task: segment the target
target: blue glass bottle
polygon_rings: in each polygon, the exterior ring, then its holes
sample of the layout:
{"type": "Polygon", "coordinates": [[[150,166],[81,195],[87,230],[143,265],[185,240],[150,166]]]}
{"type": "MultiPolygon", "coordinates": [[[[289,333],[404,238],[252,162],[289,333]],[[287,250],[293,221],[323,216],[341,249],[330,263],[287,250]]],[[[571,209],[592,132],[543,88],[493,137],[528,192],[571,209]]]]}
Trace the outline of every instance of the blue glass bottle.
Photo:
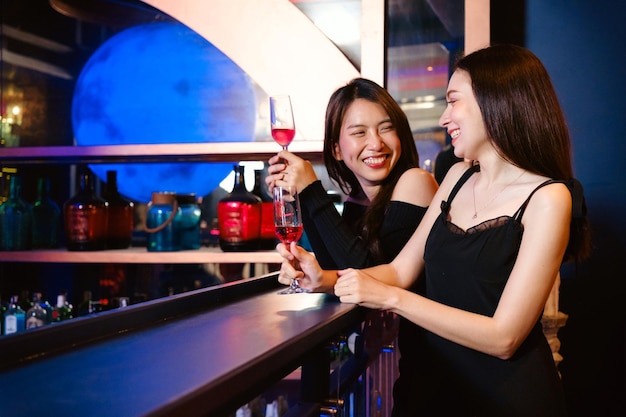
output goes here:
{"type": "Polygon", "coordinates": [[[171,192],[153,192],[150,204],[149,202],[146,218],[147,246],[147,251],[176,251],[180,250],[180,242],[178,233],[176,232],[174,220],[179,213],[180,209],[176,200],[176,194],[171,192]]]}
{"type": "Polygon", "coordinates": [[[31,205],[21,198],[21,181],[20,177],[13,175],[10,179],[9,197],[0,207],[0,229],[1,233],[0,246],[0,250],[23,250],[30,249],[31,243],[32,211],[31,205]]]}
{"type": "Polygon", "coordinates": [[[26,314],[24,310],[19,306],[18,301],[18,295],[13,295],[15,296],[11,296],[11,300],[9,306],[4,315],[4,333],[5,335],[24,332],[26,330],[25,319],[26,314]]]}
{"type": "Polygon", "coordinates": [[[201,210],[194,193],[189,194],[177,194],[176,197],[180,211],[175,220],[175,227],[178,231],[181,250],[198,249],[201,247],[200,225],[201,219],[201,210]]]}

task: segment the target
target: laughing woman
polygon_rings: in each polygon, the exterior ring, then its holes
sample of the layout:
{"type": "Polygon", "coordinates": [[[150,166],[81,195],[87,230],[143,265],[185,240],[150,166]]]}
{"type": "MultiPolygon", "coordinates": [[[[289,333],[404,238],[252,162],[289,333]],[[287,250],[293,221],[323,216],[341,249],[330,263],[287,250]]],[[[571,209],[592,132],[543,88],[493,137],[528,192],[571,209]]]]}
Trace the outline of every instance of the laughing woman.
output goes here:
{"type": "MultiPolygon", "coordinates": [[[[285,284],[293,277],[300,279],[301,286],[317,291],[333,291],[342,301],[395,312],[425,329],[430,366],[420,377],[428,377],[432,384],[427,392],[415,392],[414,401],[421,410],[420,415],[501,416],[564,416],[566,412],[562,388],[554,361],[540,324],[541,313],[563,260],[583,260],[589,252],[589,234],[580,184],[572,178],[570,139],[561,108],[547,71],[536,56],[524,48],[500,44],[466,55],[458,63],[447,88],[447,107],[439,121],[452,137],[455,155],[465,159],[451,168],[416,231],[404,248],[391,263],[366,269],[322,270],[313,256],[295,245],[278,247],[284,259],[278,281],[285,284]],[[426,295],[407,291],[423,272],[426,280],[426,295]]],[[[394,409],[395,416],[408,415],[394,409]]]]}

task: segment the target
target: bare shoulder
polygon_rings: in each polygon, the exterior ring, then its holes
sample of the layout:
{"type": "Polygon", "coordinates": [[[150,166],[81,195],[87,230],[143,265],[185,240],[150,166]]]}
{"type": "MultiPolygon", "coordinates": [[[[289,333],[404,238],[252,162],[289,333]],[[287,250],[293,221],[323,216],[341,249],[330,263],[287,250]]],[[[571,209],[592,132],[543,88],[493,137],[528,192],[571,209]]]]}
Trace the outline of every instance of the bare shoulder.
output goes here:
{"type": "Polygon", "coordinates": [[[392,196],[392,200],[401,201],[424,207],[429,206],[438,188],[438,184],[430,173],[420,168],[412,168],[403,173],[395,187],[392,196]]]}
{"type": "Polygon", "coordinates": [[[562,183],[552,183],[539,188],[533,195],[528,204],[526,212],[528,216],[533,217],[536,215],[542,215],[548,213],[565,215],[569,219],[572,208],[572,197],[570,192],[566,185],[562,183]]]}
{"type": "Polygon", "coordinates": [[[444,178],[440,186],[441,189],[445,194],[447,196],[454,186],[465,172],[472,167],[472,163],[468,161],[461,161],[456,163],[449,169],[444,178]]]}

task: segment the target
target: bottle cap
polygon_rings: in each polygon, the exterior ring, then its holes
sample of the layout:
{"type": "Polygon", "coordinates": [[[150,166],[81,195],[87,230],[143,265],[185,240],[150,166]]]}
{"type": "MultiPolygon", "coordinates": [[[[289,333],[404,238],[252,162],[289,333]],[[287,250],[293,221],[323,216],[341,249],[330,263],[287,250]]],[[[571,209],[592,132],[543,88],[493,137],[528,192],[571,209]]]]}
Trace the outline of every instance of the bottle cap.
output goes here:
{"type": "Polygon", "coordinates": [[[152,193],[151,202],[153,204],[173,204],[176,199],[176,194],[173,192],[154,192],[152,193]]]}

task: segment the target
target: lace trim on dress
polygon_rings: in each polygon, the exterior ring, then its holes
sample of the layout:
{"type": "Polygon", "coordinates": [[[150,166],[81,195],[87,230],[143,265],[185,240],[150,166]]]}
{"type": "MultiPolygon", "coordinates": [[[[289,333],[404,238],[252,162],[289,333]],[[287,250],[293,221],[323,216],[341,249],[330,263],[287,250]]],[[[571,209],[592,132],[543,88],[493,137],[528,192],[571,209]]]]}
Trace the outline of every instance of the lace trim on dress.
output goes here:
{"type": "Polygon", "coordinates": [[[461,235],[478,233],[490,229],[494,229],[503,226],[511,220],[515,220],[510,216],[504,215],[499,217],[492,219],[487,220],[480,223],[465,230],[459,227],[453,223],[448,219],[446,222],[448,229],[453,233],[461,235]]]}

